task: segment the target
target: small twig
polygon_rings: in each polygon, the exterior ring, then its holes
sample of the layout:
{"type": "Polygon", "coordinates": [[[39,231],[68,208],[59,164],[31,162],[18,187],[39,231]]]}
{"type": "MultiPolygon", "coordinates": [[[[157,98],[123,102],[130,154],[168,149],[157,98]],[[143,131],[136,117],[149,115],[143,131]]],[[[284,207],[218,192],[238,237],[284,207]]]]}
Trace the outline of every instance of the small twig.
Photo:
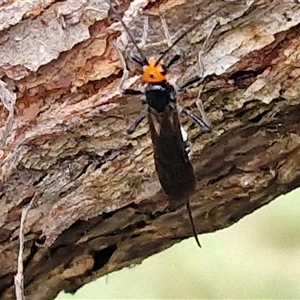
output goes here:
{"type": "Polygon", "coordinates": [[[17,273],[14,278],[15,286],[16,299],[19,300],[25,300],[24,287],[24,282],[23,265],[23,261],[24,241],[24,226],[27,216],[28,212],[31,208],[34,198],[35,197],[33,197],[29,204],[24,208],[22,210],[20,225],[19,240],[19,247],[18,264],[18,268],[17,273]]]}
{"type": "Polygon", "coordinates": [[[11,92],[6,88],[6,84],[2,81],[0,79],[0,100],[3,104],[5,108],[9,111],[9,114],[5,124],[4,127],[2,135],[0,138],[0,149],[4,147],[5,143],[10,131],[11,131],[13,123],[14,112],[14,108],[16,100],[16,94],[15,94],[11,92]]]}

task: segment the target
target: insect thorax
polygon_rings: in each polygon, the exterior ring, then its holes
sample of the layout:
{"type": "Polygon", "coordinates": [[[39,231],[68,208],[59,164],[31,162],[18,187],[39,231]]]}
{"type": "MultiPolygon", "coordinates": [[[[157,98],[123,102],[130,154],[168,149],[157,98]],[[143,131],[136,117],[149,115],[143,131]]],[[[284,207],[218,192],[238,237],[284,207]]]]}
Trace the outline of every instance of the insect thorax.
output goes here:
{"type": "Polygon", "coordinates": [[[164,83],[152,83],[147,85],[145,90],[146,100],[146,101],[150,108],[160,114],[163,113],[168,106],[173,103],[173,104],[176,103],[176,91],[174,87],[174,86],[167,82],[162,82],[164,83]]]}

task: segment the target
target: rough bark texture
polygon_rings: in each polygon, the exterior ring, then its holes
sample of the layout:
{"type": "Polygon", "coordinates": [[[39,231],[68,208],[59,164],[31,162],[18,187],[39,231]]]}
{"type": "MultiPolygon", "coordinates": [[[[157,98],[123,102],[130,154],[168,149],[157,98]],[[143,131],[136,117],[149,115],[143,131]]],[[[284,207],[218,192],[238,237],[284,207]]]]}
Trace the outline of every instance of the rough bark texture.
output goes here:
{"type": "MultiPolygon", "coordinates": [[[[107,3],[102,0],[73,1],[26,0],[22,1],[2,1],[0,8],[0,74],[8,89],[17,94],[14,123],[0,154],[0,291],[1,299],[14,299],[13,276],[17,271],[18,233],[22,208],[34,198],[34,206],[29,212],[25,226],[25,248],[24,252],[25,294],[31,300],[52,299],[60,290],[73,291],[91,280],[120,268],[141,262],[146,257],[158,252],[191,235],[191,228],[184,206],[172,211],[168,210],[168,199],[161,190],[155,172],[147,124],[143,124],[133,136],[126,135],[126,128],[140,112],[141,106],[138,100],[122,98],[117,89],[122,72],[113,44],[117,38],[125,53],[132,47],[120,25],[109,11],[107,3]]],[[[190,202],[199,233],[211,232],[229,226],[280,195],[297,187],[300,182],[299,148],[300,144],[299,83],[300,5],[297,1],[265,0],[254,1],[228,0],[225,8],[189,34],[178,46],[183,49],[186,65],[182,64],[173,70],[182,72],[179,82],[198,71],[197,54],[215,21],[219,22],[208,43],[208,49],[203,58],[205,82],[202,99],[213,126],[212,133],[200,134],[199,130],[189,119],[181,119],[192,140],[193,162],[197,178],[197,189],[190,202]]],[[[184,0],[147,1],[123,1],[118,8],[135,37],[140,40],[144,20],[141,14],[142,10],[150,14],[147,53],[159,52],[166,47],[157,14],[158,8],[165,14],[171,35],[177,34],[221,5],[226,1],[184,0]]],[[[183,94],[180,100],[183,105],[193,109],[198,87],[183,94]]],[[[3,134],[8,112],[5,106],[0,106],[0,122],[3,134]]],[[[136,72],[127,83],[140,86],[136,72]]]]}

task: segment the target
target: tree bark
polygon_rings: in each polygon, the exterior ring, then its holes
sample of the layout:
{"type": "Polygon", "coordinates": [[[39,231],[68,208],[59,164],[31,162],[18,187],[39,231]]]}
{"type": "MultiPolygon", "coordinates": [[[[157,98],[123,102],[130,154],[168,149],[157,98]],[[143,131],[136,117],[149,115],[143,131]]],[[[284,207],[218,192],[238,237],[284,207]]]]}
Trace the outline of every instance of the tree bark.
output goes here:
{"type": "MultiPolygon", "coordinates": [[[[0,174],[0,299],[14,299],[13,275],[17,273],[18,238],[22,208],[33,200],[25,225],[24,265],[25,295],[32,300],[51,299],[61,290],[72,292],[88,282],[115,270],[134,264],[192,235],[192,231],[185,208],[181,206],[172,211],[168,208],[169,200],[161,189],[155,172],[147,124],[142,124],[133,136],[127,136],[126,129],[142,109],[138,99],[123,98],[118,91],[122,70],[113,44],[117,40],[126,55],[133,47],[105,0],[67,1],[26,0],[3,2],[0,7],[0,72],[6,93],[16,97],[13,126],[8,126],[8,106],[2,92],[3,106],[0,106],[3,146],[0,152],[1,169],[0,174]]],[[[299,186],[300,176],[299,151],[300,143],[299,84],[300,4],[296,1],[265,0],[253,1],[228,0],[225,7],[186,36],[177,46],[184,52],[184,62],[173,69],[180,83],[198,71],[197,56],[212,26],[218,22],[210,38],[203,58],[205,78],[201,97],[213,126],[212,133],[202,133],[189,119],[181,118],[192,142],[192,160],[197,180],[197,189],[191,200],[192,209],[198,232],[205,233],[227,227],[279,196],[299,186]]],[[[142,12],[150,13],[146,53],[150,55],[166,49],[157,8],[164,13],[171,35],[177,36],[198,20],[223,5],[225,1],[185,0],[151,1],[119,2],[118,10],[134,36],[140,41],[144,20],[142,12]]],[[[193,109],[199,86],[182,94],[180,100],[183,105],[193,109]]],[[[127,85],[140,86],[137,72],[133,72],[127,85]]]]}

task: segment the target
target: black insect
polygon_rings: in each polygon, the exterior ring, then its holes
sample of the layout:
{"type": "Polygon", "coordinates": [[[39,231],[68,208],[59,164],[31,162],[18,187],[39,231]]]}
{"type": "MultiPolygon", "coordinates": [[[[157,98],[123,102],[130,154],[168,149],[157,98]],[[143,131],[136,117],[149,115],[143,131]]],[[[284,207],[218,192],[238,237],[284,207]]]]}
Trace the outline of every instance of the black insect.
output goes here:
{"type": "MultiPolygon", "coordinates": [[[[123,89],[124,80],[128,79],[123,77],[120,88],[123,95],[144,95],[147,108],[147,114],[153,145],[155,166],[161,186],[170,199],[170,203],[180,203],[185,202],[196,241],[199,247],[201,247],[200,243],[198,239],[189,204],[189,199],[195,190],[196,180],[191,162],[189,160],[185,142],[183,138],[179,118],[179,113],[185,114],[198,124],[200,128],[206,132],[210,132],[211,128],[209,121],[206,119],[200,98],[196,103],[201,112],[202,118],[197,116],[189,110],[180,106],[177,102],[177,88],[167,81],[166,76],[170,67],[181,58],[177,53],[166,65],[161,61],[169,51],[189,32],[219,11],[222,7],[215,11],[196,23],[181,35],[160,55],[158,59],[152,58],[147,59],[137,44],[131,33],[114,7],[109,3],[111,8],[122,24],[130,39],[137,49],[139,56],[135,55],[130,56],[133,61],[142,67],[142,79],[146,84],[145,90],[123,89]]],[[[203,76],[199,74],[189,80],[179,88],[179,92],[201,80],[203,76]]],[[[128,133],[133,133],[146,116],[146,114],[140,116],[128,129],[128,133]]],[[[126,64],[121,51],[117,48],[124,71],[126,68],[126,64]]]]}

